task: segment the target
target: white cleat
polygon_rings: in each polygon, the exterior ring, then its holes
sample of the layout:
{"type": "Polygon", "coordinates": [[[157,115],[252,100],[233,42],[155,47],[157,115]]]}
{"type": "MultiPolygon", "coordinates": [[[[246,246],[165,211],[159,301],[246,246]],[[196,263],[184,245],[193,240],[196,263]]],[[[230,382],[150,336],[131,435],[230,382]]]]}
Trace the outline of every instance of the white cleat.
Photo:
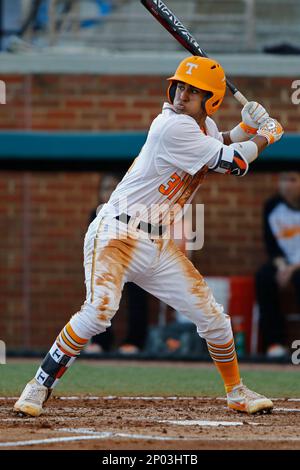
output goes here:
{"type": "Polygon", "coordinates": [[[22,393],[20,397],[17,401],[14,406],[14,411],[18,413],[35,417],[39,416],[43,411],[43,405],[49,397],[52,391],[45,386],[40,384],[33,378],[26,386],[22,393]]]}
{"type": "Polygon", "coordinates": [[[270,412],[274,406],[272,401],[264,396],[257,393],[248,389],[245,385],[241,384],[233,388],[231,392],[227,394],[227,403],[229,408],[238,411],[244,412],[249,414],[253,414],[259,412],[270,412]]]}

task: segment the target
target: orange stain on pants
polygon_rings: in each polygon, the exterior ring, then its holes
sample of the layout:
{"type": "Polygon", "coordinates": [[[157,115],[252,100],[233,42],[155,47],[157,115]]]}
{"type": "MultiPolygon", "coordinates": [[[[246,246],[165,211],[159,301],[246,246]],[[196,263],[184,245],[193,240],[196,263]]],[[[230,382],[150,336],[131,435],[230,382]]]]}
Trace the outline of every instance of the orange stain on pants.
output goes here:
{"type": "Polygon", "coordinates": [[[172,239],[168,244],[168,248],[176,257],[176,261],[181,265],[183,273],[189,285],[189,290],[192,295],[198,299],[197,307],[205,312],[215,313],[219,313],[218,309],[216,308],[214,300],[211,294],[211,291],[207,284],[202,276],[192,263],[182,252],[178,247],[172,239]]]}
{"type": "Polygon", "coordinates": [[[97,309],[100,313],[97,319],[104,321],[109,319],[115,312],[114,305],[116,300],[120,299],[121,293],[126,272],[132,260],[136,246],[137,240],[129,238],[123,239],[111,239],[106,246],[101,249],[100,254],[96,253],[97,257],[95,263],[94,278],[92,278],[92,288],[93,294],[92,301],[96,301],[96,295],[97,287],[103,286],[105,289],[105,293],[100,300],[100,304],[97,305],[97,309]],[[107,315],[104,314],[106,311],[107,315]]]}
{"type": "Polygon", "coordinates": [[[172,263],[176,263],[180,273],[176,280],[178,286],[182,286],[183,295],[186,301],[182,303],[183,310],[178,309],[197,325],[197,331],[200,336],[208,341],[216,342],[218,344],[223,344],[232,338],[232,331],[230,317],[224,313],[223,306],[217,303],[210,288],[202,276],[193,264],[180,250],[173,240],[170,240],[167,246],[167,250],[171,256],[172,263]]]}

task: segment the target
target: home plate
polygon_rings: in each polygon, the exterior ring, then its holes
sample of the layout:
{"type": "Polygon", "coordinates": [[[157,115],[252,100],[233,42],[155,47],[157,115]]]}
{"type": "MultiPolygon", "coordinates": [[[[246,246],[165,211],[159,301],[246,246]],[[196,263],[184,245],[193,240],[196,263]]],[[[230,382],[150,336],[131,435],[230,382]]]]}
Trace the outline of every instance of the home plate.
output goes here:
{"type": "Polygon", "coordinates": [[[215,427],[220,426],[240,426],[244,424],[241,422],[218,421],[214,421],[196,420],[163,420],[159,422],[170,424],[180,425],[191,426],[211,426],[215,427]]]}

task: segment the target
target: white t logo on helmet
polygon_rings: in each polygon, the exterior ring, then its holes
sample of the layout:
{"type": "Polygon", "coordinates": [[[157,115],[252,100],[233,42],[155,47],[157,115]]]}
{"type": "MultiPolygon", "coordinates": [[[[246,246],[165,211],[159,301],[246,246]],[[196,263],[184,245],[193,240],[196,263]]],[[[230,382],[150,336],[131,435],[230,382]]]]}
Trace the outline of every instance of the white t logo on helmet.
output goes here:
{"type": "Polygon", "coordinates": [[[188,67],[188,71],[187,69],[186,74],[191,75],[192,75],[192,72],[194,68],[198,68],[198,65],[190,62],[189,62],[185,65],[188,67]]]}

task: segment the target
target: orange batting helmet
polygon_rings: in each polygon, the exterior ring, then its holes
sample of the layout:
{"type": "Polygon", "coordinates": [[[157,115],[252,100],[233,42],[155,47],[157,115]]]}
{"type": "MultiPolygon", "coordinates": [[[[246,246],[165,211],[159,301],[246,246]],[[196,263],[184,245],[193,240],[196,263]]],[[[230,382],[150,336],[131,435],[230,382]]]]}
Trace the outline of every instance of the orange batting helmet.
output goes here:
{"type": "Polygon", "coordinates": [[[220,64],[213,59],[196,56],[192,56],[183,60],[178,67],[174,76],[167,79],[171,82],[168,88],[167,95],[170,103],[173,103],[177,84],[177,82],[183,82],[200,89],[209,92],[202,102],[202,106],[207,115],[211,115],[218,109],[222,102],[226,91],[226,79],[224,71],[220,64]]]}

